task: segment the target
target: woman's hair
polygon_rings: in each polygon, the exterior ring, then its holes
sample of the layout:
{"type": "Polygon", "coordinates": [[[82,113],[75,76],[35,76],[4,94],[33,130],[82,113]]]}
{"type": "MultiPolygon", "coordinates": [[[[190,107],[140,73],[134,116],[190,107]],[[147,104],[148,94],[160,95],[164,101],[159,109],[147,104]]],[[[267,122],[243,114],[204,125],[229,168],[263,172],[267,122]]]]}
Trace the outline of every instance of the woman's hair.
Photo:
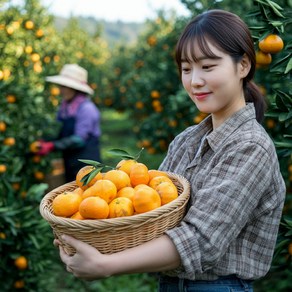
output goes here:
{"type": "Polygon", "coordinates": [[[246,102],[253,102],[256,110],[256,117],[259,122],[263,120],[266,107],[266,103],[265,99],[253,81],[256,65],[254,45],[250,32],[246,24],[236,15],[226,11],[214,9],[203,13],[194,18],[185,28],[178,41],[176,47],[175,56],[179,71],[181,75],[181,65],[182,57],[188,60],[188,58],[197,61],[197,57],[195,54],[194,46],[195,42],[206,56],[212,58],[216,57],[208,46],[208,42],[209,42],[223,52],[231,56],[231,57],[235,63],[240,62],[244,54],[249,58],[251,65],[250,71],[243,81],[243,89],[246,102]]]}

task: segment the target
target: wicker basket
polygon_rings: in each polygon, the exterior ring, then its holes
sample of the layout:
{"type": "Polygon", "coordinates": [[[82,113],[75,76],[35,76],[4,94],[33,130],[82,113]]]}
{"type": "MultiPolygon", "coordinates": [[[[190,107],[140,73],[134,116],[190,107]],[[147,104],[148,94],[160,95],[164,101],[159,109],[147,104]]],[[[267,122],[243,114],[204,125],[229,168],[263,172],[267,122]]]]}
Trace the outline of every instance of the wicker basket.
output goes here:
{"type": "Polygon", "coordinates": [[[62,242],[60,235],[67,234],[72,236],[95,247],[102,253],[107,254],[116,252],[139,245],[162,235],[165,231],[178,225],[184,216],[186,207],[190,194],[190,187],[189,183],[184,177],[171,173],[167,173],[177,187],[179,195],[178,198],[167,204],[149,212],[137,215],[109,219],[89,220],[77,220],[60,217],[53,215],[51,206],[53,200],[57,195],[66,191],[72,191],[77,187],[75,182],[65,184],[53,190],[44,196],[40,205],[40,212],[43,218],[49,222],[53,230],[54,236],[60,240],[65,250],[68,254],[72,255],[76,252],[72,247],[62,242]]]}

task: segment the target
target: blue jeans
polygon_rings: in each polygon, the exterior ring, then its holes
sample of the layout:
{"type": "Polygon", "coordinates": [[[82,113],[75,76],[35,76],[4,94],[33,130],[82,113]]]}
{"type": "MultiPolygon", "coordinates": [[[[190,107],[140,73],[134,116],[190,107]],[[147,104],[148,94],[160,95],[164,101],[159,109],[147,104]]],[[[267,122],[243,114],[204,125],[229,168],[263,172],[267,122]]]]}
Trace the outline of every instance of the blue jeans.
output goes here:
{"type": "Polygon", "coordinates": [[[211,281],[204,281],[202,280],[194,281],[165,276],[166,275],[160,275],[159,282],[159,292],[253,292],[252,283],[254,281],[244,280],[240,279],[235,276],[227,276],[221,277],[217,280],[211,281]]]}

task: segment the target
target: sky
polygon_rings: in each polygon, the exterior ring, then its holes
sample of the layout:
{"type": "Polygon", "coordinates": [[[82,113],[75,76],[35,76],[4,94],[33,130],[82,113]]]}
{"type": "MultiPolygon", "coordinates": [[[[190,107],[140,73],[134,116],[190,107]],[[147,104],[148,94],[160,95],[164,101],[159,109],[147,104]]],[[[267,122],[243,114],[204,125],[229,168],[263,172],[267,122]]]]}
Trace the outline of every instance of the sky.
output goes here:
{"type": "Polygon", "coordinates": [[[188,11],[182,3],[178,0],[41,0],[42,5],[48,8],[50,13],[56,16],[70,17],[71,16],[92,16],[96,18],[114,22],[119,20],[125,22],[144,22],[147,18],[153,19],[156,15],[156,11],[160,9],[167,10],[175,10],[178,15],[188,15],[188,11]]]}

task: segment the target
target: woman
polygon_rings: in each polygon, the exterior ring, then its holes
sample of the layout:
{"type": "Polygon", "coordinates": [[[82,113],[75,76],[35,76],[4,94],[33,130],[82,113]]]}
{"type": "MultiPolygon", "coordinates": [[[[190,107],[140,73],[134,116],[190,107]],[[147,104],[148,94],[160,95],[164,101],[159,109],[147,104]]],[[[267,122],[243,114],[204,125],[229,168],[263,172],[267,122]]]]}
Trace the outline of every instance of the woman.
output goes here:
{"type": "Polygon", "coordinates": [[[66,64],[62,69],[59,75],[46,77],[46,81],[60,85],[60,92],[63,99],[57,115],[57,119],[61,124],[61,130],[57,138],[53,141],[40,141],[40,149],[38,154],[45,155],[54,150],[62,151],[65,169],[65,177],[67,182],[75,180],[78,170],[85,165],[78,160],[81,159],[90,159],[100,161],[99,138],[101,134],[100,125],[100,112],[91,100],[86,96],[94,92],[87,83],[87,71],[76,64],[66,64]]]}
{"type": "Polygon", "coordinates": [[[176,49],[176,59],[184,88],[199,110],[210,115],[198,125],[189,127],[174,139],[162,164],[159,169],[181,174],[191,182],[191,196],[187,213],[179,226],[168,231],[161,237],[137,247],[109,255],[100,254],[97,250],[80,241],[66,235],[64,240],[78,251],[72,258],[60,247],[60,255],[68,270],[78,277],[89,279],[94,279],[126,273],[153,272],[160,272],[160,291],[232,291],[252,291],[252,281],[262,277],[269,271],[277,235],[285,193],[285,185],[279,169],[277,157],[273,143],[259,122],[263,119],[265,103],[263,98],[252,81],[255,70],[255,54],[252,39],[247,27],[240,18],[231,13],[218,10],[211,10],[198,16],[187,25],[178,42],[176,49]]]}

